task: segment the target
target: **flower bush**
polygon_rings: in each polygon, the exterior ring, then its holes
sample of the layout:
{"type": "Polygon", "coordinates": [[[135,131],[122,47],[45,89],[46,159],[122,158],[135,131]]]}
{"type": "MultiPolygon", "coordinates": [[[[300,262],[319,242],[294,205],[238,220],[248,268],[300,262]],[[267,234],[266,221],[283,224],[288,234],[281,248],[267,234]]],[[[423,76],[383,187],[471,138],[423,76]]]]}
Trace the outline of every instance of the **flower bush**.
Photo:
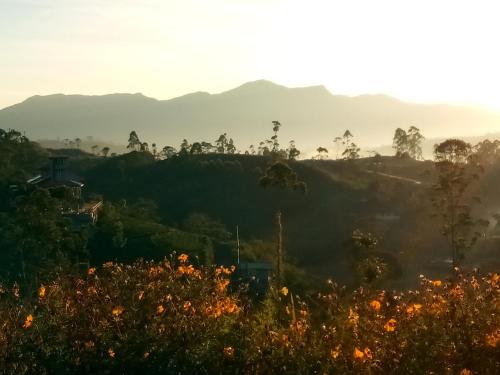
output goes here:
{"type": "Polygon", "coordinates": [[[17,286],[0,288],[0,369],[6,374],[43,373],[110,373],[211,374],[215,373],[266,374],[294,373],[392,374],[495,374],[500,372],[500,275],[492,274],[481,277],[477,274],[456,275],[449,280],[430,280],[422,277],[420,288],[397,293],[359,289],[349,293],[330,282],[327,291],[303,299],[285,287],[269,291],[267,299],[258,304],[247,303],[242,295],[230,291],[232,269],[221,267],[194,267],[186,254],[158,263],[140,262],[130,265],[107,263],[97,269],[91,267],[85,275],[63,275],[39,288],[35,297],[24,296],[17,286]]]}

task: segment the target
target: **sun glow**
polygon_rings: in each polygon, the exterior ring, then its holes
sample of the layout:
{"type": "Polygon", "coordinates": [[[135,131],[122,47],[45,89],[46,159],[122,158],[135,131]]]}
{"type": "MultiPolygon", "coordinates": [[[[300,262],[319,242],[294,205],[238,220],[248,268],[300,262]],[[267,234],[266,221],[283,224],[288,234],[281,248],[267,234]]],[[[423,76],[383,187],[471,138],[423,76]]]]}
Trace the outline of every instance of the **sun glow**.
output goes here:
{"type": "Polygon", "coordinates": [[[264,78],[289,86],[324,84],[334,93],[354,95],[366,93],[384,93],[406,100],[422,102],[443,102],[476,104],[500,110],[497,89],[500,84],[500,57],[495,36],[500,35],[500,25],[496,19],[500,5],[493,1],[398,1],[394,0],[368,1],[225,0],[203,1],[111,1],[3,0],[0,5],[2,65],[0,71],[0,108],[12,104],[32,95],[58,92],[92,94],[115,92],[138,92],[164,99],[199,90],[218,92],[234,87],[246,81],[264,78]]]}

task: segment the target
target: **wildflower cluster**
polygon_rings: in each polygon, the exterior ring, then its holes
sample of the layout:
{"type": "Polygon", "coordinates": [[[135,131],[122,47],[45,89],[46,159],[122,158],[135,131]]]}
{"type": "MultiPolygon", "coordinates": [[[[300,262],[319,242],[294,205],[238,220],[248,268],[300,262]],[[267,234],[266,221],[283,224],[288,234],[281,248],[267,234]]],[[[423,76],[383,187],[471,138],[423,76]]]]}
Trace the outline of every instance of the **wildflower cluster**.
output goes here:
{"type": "Polygon", "coordinates": [[[196,267],[189,263],[189,256],[183,255],[160,263],[140,262],[130,265],[107,263],[101,267],[91,268],[83,275],[66,275],[40,286],[29,304],[17,285],[12,288],[0,287],[0,367],[4,373],[117,373],[142,371],[148,373],[235,373],[248,374],[291,373],[395,374],[443,373],[468,375],[498,373],[500,369],[500,278],[499,274],[458,276],[448,280],[432,280],[422,277],[420,288],[397,293],[362,289],[349,293],[330,281],[327,291],[304,298],[295,294],[292,288],[271,289],[267,298],[259,304],[247,305],[233,293],[230,281],[234,268],[218,267],[196,267]]]}

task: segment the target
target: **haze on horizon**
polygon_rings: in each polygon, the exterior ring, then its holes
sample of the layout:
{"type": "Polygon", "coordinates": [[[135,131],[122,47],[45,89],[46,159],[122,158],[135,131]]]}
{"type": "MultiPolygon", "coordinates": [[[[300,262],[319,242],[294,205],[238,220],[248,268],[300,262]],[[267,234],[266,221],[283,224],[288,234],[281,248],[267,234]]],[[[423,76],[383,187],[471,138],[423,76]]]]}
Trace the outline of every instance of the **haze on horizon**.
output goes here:
{"type": "Polygon", "coordinates": [[[500,111],[497,89],[500,85],[500,57],[496,38],[500,33],[500,25],[497,21],[500,5],[494,1],[413,1],[391,0],[372,1],[222,0],[205,1],[197,0],[172,1],[168,0],[119,1],[107,0],[1,0],[0,5],[0,83],[0,109],[19,102],[30,96],[56,93],[101,94],[116,92],[141,92],[148,96],[165,99],[196,91],[220,92],[250,81],[262,78],[289,86],[325,85],[332,93],[351,95],[370,93],[384,93],[404,100],[427,103],[440,102],[477,105],[500,111]]]}

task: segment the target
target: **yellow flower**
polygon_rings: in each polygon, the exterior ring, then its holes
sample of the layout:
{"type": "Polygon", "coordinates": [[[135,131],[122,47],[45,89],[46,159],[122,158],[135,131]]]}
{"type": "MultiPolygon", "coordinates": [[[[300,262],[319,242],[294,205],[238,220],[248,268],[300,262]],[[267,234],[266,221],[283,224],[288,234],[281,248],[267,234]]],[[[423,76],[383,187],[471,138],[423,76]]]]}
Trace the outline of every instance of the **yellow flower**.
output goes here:
{"type": "Polygon", "coordinates": [[[107,351],[110,358],[115,358],[115,353],[113,349],[111,348],[109,348],[108,351],[107,351]]]}
{"type": "Polygon", "coordinates": [[[348,319],[350,324],[354,326],[357,326],[359,319],[359,314],[358,314],[350,308],[349,311],[349,315],[348,319]]]}
{"type": "Polygon", "coordinates": [[[30,313],[26,318],[24,324],[23,323],[23,328],[26,328],[24,329],[31,327],[31,326],[33,322],[33,317],[30,313]]]}
{"type": "Polygon", "coordinates": [[[442,285],[442,281],[440,280],[434,280],[436,281],[432,281],[433,286],[440,287],[442,285]]]}
{"type": "Polygon", "coordinates": [[[92,267],[93,268],[89,268],[87,273],[88,273],[89,276],[94,275],[94,274],[96,270],[96,268],[92,267]]]}
{"type": "Polygon", "coordinates": [[[234,348],[233,348],[230,346],[226,347],[224,347],[223,352],[224,356],[228,358],[232,358],[234,355],[234,348]]]}
{"type": "Polygon", "coordinates": [[[280,293],[285,296],[287,296],[287,295],[289,291],[287,287],[283,287],[280,289],[280,293]]]}
{"type": "Polygon", "coordinates": [[[340,344],[336,346],[334,350],[333,348],[330,352],[330,356],[334,359],[337,359],[341,353],[341,346],[340,344]]]}
{"type": "Polygon", "coordinates": [[[158,314],[162,314],[165,310],[163,304],[162,306],[161,304],[157,306],[157,312],[158,314]]]}
{"type": "Polygon", "coordinates": [[[120,306],[118,306],[112,309],[112,315],[116,317],[120,316],[124,311],[124,308],[120,306]]]}
{"type": "Polygon", "coordinates": [[[184,254],[182,254],[178,256],[178,260],[182,263],[184,263],[188,261],[189,257],[188,255],[183,253],[184,254]]]}
{"type": "Polygon", "coordinates": [[[354,351],[353,355],[356,360],[362,360],[364,358],[365,354],[364,352],[357,348],[355,348],[354,351]]]}
{"type": "Polygon", "coordinates": [[[367,347],[365,347],[364,352],[364,354],[367,359],[371,359],[373,358],[371,350],[367,347]]]}
{"type": "Polygon", "coordinates": [[[39,295],[40,298],[44,298],[46,293],[46,288],[42,285],[41,287],[40,285],[39,291],[38,289],[39,295]]]}
{"type": "Polygon", "coordinates": [[[377,300],[374,300],[370,302],[370,306],[373,310],[378,311],[379,311],[381,307],[381,303],[377,300]]]}
{"type": "Polygon", "coordinates": [[[392,318],[388,320],[384,326],[384,330],[388,332],[393,332],[395,330],[396,326],[396,320],[392,318]]]}

